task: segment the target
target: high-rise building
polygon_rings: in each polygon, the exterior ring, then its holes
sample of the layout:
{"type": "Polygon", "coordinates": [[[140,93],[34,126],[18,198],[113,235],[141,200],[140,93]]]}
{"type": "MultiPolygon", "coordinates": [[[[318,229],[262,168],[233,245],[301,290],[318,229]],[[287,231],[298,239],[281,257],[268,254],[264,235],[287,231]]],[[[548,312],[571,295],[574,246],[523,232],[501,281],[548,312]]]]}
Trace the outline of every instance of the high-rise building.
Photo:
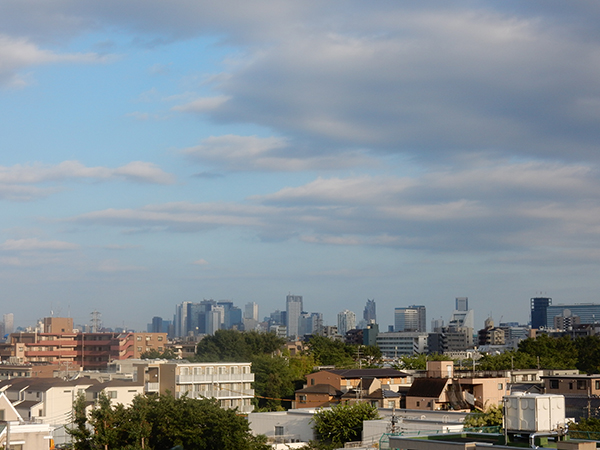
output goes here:
{"type": "Polygon", "coordinates": [[[458,311],[468,311],[468,297],[456,297],[455,302],[456,300],[456,308],[454,308],[458,311]]]}
{"type": "Polygon", "coordinates": [[[292,295],[287,295],[286,300],[287,334],[288,337],[299,337],[299,323],[301,314],[303,310],[303,300],[302,296],[292,295]]]}
{"type": "Polygon", "coordinates": [[[257,303],[253,302],[249,302],[245,305],[244,314],[244,319],[251,319],[257,321],[259,320],[259,308],[257,303]]]}
{"type": "Polygon", "coordinates": [[[14,317],[13,313],[8,313],[3,315],[4,329],[4,333],[9,335],[14,332],[14,317]]]}
{"type": "Polygon", "coordinates": [[[337,316],[338,324],[338,332],[341,336],[345,336],[347,332],[355,328],[356,324],[356,315],[353,311],[345,310],[337,314],[339,315],[337,316]]]}
{"type": "Polygon", "coordinates": [[[394,315],[394,330],[397,332],[427,332],[426,315],[426,310],[425,306],[419,305],[412,305],[407,307],[401,307],[395,308],[394,315]]]}
{"type": "Polygon", "coordinates": [[[530,299],[531,317],[531,329],[537,329],[544,328],[548,327],[547,314],[547,310],[550,305],[552,305],[552,299],[545,297],[535,297],[530,299]]]}
{"type": "Polygon", "coordinates": [[[372,323],[376,323],[377,322],[376,317],[376,305],[374,299],[373,300],[367,299],[366,305],[364,309],[363,316],[364,321],[365,320],[366,324],[372,323]]]}

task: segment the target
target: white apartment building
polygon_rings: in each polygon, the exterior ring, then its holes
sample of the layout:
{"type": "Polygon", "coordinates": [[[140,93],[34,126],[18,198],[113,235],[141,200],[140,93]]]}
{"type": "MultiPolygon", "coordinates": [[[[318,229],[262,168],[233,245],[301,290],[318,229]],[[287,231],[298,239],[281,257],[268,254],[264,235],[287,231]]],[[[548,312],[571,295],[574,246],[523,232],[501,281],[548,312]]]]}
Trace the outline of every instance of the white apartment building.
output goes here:
{"type": "Polygon", "coordinates": [[[251,363],[247,362],[209,363],[195,363],[160,360],[130,360],[118,362],[118,370],[123,373],[127,371],[132,371],[134,380],[144,381],[145,392],[165,394],[168,392],[178,398],[185,396],[192,398],[215,398],[223,408],[237,408],[242,413],[249,413],[253,411],[252,399],[254,398],[254,390],[252,386],[254,375],[251,371],[251,363]]]}

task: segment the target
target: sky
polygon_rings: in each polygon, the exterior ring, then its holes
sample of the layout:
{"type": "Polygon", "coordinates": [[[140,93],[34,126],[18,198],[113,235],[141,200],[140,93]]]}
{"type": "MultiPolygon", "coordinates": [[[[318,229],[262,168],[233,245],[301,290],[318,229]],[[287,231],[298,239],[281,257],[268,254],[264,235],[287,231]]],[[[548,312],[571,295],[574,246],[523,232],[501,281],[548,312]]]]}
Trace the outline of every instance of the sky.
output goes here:
{"type": "Polygon", "coordinates": [[[478,327],[490,315],[497,321],[529,321],[529,299],[543,292],[557,303],[598,302],[600,255],[600,3],[591,0],[471,1],[276,1],[127,0],[3,0],[0,4],[0,276],[2,313],[14,312],[16,325],[27,326],[48,315],[73,317],[76,323],[89,323],[92,310],[100,311],[105,326],[144,329],[153,316],[172,318],[177,303],[209,299],[259,303],[261,317],[284,307],[287,293],[304,296],[304,310],[324,312],[326,323],[335,324],[337,313],[348,308],[361,316],[367,298],[376,300],[380,326],[393,324],[393,307],[425,304],[429,320],[449,317],[456,297],[468,296],[478,327]]]}

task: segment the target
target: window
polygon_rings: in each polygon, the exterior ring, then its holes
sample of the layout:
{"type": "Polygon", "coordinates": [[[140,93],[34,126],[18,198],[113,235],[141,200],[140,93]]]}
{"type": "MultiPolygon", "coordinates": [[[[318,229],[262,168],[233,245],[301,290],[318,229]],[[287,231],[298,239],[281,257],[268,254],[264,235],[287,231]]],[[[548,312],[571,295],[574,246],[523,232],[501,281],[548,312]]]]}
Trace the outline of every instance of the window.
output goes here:
{"type": "Polygon", "coordinates": [[[416,404],[417,407],[420,407],[420,401],[417,401],[416,404]]]}
{"type": "Polygon", "coordinates": [[[117,398],[117,391],[108,391],[107,394],[108,397],[111,398],[117,398]]]}
{"type": "Polygon", "coordinates": [[[550,380],[550,389],[559,389],[559,380],[550,380]]]}
{"type": "Polygon", "coordinates": [[[503,390],[503,383],[498,383],[498,390],[503,390]]]}
{"type": "Polygon", "coordinates": [[[431,407],[431,401],[428,401],[427,403],[427,407],[431,407]]]}
{"type": "Polygon", "coordinates": [[[39,409],[38,414],[38,415],[40,418],[43,414],[43,410],[41,409],[39,409]]]}
{"type": "Polygon", "coordinates": [[[284,427],[282,426],[275,426],[275,435],[278,436],[283,436],[284,434],[284,427]]]}
{"type": "Polygon", "coordinates": [[[395,401],[391,400],[393,401],[388,401],[387,404],[387,408],[394,408],[395,406],[395,401]]]}
{"type": "Polygon", "coordinates": [[[5,420],[5,411],[4,409],[0,409],[0,420],[5,420]]]}
{"type": "Polygon", "coordinates": [[[300,403],[306,403],[307,398],[306,395],[299,395],[299,399],[300,403]]]}
{"type": "Polygon", "coordinates": [[[311,378],[311,385],[315,385],[315,379],[313,378],[311,378]]]}
{"type": "Polygon", "coordinates": [[[162,341],[163,339],[163,337],[162,336],[158,336],[157,339],[158,341],[162,341]]]}
{"type": "Polygon", "coordinates": [[[587,380],[577,380],[577,389],[579,390],[583,390],[587,389],[587,380]]]}
{"type": "Polygon", "coordinates": [[[142,339],[142,337],[141,336],[137,336],[137,341],[141,341],[142,339]]]}
{"type": "Polygon", "coordinates": [[[569,390],[573,390],[573,382],[569,382],[569,390]]]}
{"type": "Polygon", "coordinates": [[[138,352],[141,352],[142,351],[142,347],[140,346],[138,346],[137,349],[138,352]]]}
{"type": "Polygon", "coordinates": [[[595,388],[596,390],[600,390],[600,380],[596,380],[595,383],[595,388]]]}

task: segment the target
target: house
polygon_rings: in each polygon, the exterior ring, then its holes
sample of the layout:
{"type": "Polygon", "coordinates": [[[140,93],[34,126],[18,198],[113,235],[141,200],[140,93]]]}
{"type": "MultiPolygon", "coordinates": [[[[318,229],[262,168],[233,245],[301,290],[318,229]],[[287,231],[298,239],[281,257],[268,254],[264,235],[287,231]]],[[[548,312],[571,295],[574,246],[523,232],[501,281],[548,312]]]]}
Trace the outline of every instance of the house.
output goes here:
{"type": "Polygon", "coordinates": [[[506,377],[480,377],[472,376],[468,373],[454,373],[453,361],[427,361],[427,377],[415,379],[406,395],[406,409],[435,410],[467,410],[475,408],[484,409],[491,405],[501,404],[503,397],[509,393],[509,385],[510,379],[506,377]]]}
{"type": "Polygon", "coordinates": [[[10,448],[14,450],[50,450],[52,443],[52,427],[46,424],[35,424],[25,423],[18,412],[4,393],[0,393],[0,444],[3,448],[7,447],[7,440],[9,440],[10,448]]]}
{"type": "Polygon", "coordinates": [[[398,390],[409,385],[410,375],[394,369],[387,368],[383,369],[351,369],[345,370],[327,369],[307,375],[307,385],[302,389],[296,391],[294,408],[309,408],[330,406],[342,402],[367,402],[382,407],[400,407],[401,396],[398,394],[398,390]]]}

